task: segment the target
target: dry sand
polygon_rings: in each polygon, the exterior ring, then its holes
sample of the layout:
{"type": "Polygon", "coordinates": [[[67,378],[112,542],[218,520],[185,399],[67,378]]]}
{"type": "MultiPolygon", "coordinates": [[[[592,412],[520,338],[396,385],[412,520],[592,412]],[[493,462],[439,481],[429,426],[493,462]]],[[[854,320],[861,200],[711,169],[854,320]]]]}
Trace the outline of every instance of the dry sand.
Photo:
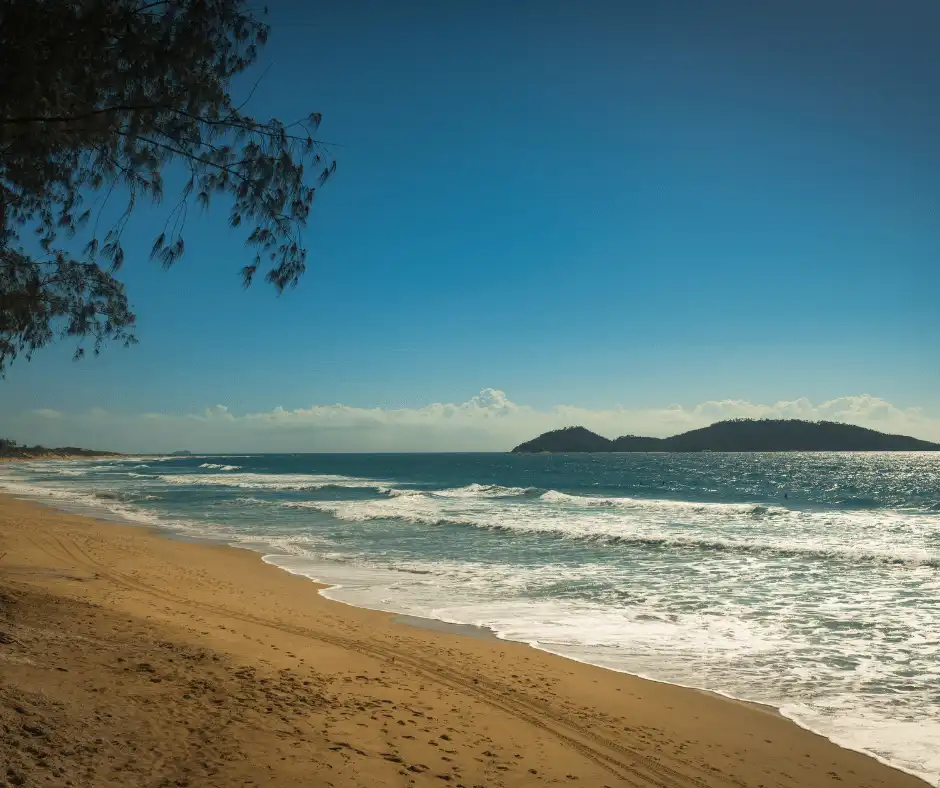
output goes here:
{"type": "Polygon", "coordinates": [[[863,786],[925,787],[925,783],[826,741],[761,708],[592,667],[491,638],[415,627],[390,616],[324,600],[315,584],[264,564],[256,553],[168,539],[141,528],[108,524],[0,496],[0,785],[25,786],[441,786],[661,786],[665,788],[863,786]]]}

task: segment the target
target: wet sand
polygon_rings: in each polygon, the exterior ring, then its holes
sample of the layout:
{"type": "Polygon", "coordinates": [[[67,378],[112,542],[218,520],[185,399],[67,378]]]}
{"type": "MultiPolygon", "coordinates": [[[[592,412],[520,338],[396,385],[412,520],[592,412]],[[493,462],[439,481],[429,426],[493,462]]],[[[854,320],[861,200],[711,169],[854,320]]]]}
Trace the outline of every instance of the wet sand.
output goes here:
{"type": "Polygon", "coordinates": [[[31,786],[434,786],[521,786],[554,785],[708,788],[712,786],[924,788],[925,783],[797,727],[769,709],[597,668],[496,639],[486,631],[358,609],[323,599],[316,584],[263,563],[258,553],[166,538],[142,528],[105,523],[0,495],[0,785],[31,786]]]}

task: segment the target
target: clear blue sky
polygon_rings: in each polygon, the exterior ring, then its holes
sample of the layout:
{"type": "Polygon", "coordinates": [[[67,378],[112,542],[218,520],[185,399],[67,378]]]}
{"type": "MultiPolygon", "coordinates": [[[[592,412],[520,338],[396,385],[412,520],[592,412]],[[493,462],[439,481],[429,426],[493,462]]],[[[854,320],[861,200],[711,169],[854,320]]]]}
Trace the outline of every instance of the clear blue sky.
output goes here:
{"type": "Polygon", "coordinates": [[[188,412],[223,402],[234,413],[337,402],[356,407],[415,407],[430,402],[463,402],[484,387],[503,389],[513,401],[544,409],[562,402],[587,408],[654,407],[729,398],[763,402],[805,397],[815,402],[864,393],[940,414],[940,53],[940,5],[932,0],[793,0],[786,2],[366,2],[305,3],[271,2],[272,38],[257,72],[271,66],[249,109],[290,120],[314,109],[323,113],[322,138],[339,142],[337,177],[320,193],[308,232],[310,268],[299,289],[279,298],[263,283],[243,292],[237,271],[248,259],[241,234],[226,227],[226,207],[188,222],[186,258],[167,274],[145,260],[170,205],[138,211],[123,273],[139,317],[139,346],[72,365],[64,345],[13,366],[0,392],[7,415],[30,409],[188,412]]]}

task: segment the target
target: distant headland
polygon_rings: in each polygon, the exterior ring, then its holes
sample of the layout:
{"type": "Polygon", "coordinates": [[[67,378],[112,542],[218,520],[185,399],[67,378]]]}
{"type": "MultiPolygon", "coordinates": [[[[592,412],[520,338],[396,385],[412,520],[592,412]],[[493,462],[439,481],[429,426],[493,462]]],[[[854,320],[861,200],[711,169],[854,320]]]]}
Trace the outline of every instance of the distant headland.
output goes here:
{"type": "Polygon", "coordinates": [[[93,457],[103,457],[122,456],[114,452],[93,450],[76,447],[65,447],[51,448],[39,445],[30,446],[19,444],[15,441],[7,439],[0,439],[0,459],[59,459],[93,457]]]}
{"type": "Polygon", "coordinates": [[[706,427],[663,438],[626,435],[611,440],[580,426],[549,431],[514,448],[512,453],[575,452],[773,452],[796,451],[938,451],[940,445],[908,436],[889,434],[849,424],[826,421],[815,422],[795,419],[736,419],[718,422],[706,427]]]}

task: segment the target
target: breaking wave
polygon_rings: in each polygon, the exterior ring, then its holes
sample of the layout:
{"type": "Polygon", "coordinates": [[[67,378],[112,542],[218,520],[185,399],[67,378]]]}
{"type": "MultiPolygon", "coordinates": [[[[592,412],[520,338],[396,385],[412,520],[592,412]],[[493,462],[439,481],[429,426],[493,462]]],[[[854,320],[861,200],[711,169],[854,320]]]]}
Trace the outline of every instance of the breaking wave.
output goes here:
{"type": "Polygon", "coordinates": [[[550,490],[541,495],[540,499],[545,502],[583,507],[594,507],[615,508],[682,513],[693,513],[723,515],[784,516],[797,514],[794,510],[783,507],[749,503],[723,503],[623,497],[597,497],[572,495],[550,490]]]}
{"type": "MultiPolygon", "coordinates": [[[[782,534],[779,539],[764,529],[760,538],[754,538],[744,529],[741,536],[712,537],[699,531],[690,531],[681,525],[671,526],[655,519],[632,517],[628,511],[600,511],[581,515],[551,506],[508,503],[453,505],[439,493],[405,490],[401,494],[384,500],[350,501],[291,501],[278,504],[285,508],[315,510],[348,522],[393,521],[432,526],[469,527],[516,535],[546,535],[562,539],[663,550],[674,549],[747,554],[768,557],[793,557],[940,568],[940,550],[889,547],[882,544],[845,544],[820,542],[817,537],[796,538],[782,534]]],[[[816,515],[783,509],[776,513],[768,511],[777,508],[732,504],[711,504],[710,512],[720,511],[727,518],[747,519],[784,513],[813,520],[816,515]]],[[[656,510],[660,505],[684,502],[626,500],[631,504],[613,505],[612,509],[656,510]]],[[[691,513],[702,512],[700,505],[690,503],[676,509],[691,513]]],[[[611,509],[611,503],[597,505],[611,509]]]]}
{"type": "Polygon", "coordinates": [[[382,487],[377,489],[380,493],[392,498],[403,497],[458,498],[509,498],[519,496],[531,496],[539,492],[538,488],[530,487],[509,487],[493,484],[480,484],[475,483],[461,487],[438,490],[424,490],[405,488],[392,488],[382,487]]]}
{"type": "Polygon", "coordinates": [[[254,473],[227,473],[223,475],[197,474],[173,474],[161,475],[157,477],[163,483],[174,485],[205,486],[217,486],[246,489],[280,491],[298,491],[317,490],[327,488],[348,488],[379,489],[388,482],[337,475],[323,474],[276,474],[254,473]]]}

